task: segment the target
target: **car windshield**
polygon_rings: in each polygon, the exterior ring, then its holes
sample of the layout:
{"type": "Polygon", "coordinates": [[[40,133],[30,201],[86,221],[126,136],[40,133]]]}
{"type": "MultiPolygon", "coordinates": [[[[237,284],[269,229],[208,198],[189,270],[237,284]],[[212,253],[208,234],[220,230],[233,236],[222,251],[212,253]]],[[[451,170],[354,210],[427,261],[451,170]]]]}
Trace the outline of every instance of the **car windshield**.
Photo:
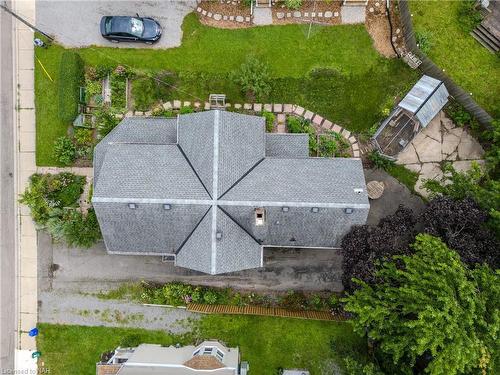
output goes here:
{"type": "Polygon", "coordinates": [[[139,19],[135,18],[131,18],[131,34],[132,34],[139,37],[142,36],[144,28],[143,22],[139,19]]]}

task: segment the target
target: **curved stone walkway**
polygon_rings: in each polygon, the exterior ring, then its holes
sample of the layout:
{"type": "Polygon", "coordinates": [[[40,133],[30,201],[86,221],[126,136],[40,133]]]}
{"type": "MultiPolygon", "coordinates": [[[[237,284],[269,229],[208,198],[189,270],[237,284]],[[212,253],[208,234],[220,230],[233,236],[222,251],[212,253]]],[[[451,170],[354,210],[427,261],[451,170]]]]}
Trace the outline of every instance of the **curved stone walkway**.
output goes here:
{"type": "MultiPolygon", "coordinates": [[[[362,152],[359,146],[359,142],[351,132],[337,124],[325,118],[320,115],[300,106],[293,104],[271,103],[264,104],[262,103],[234,103],[236,104],[226,103],[226,108],[233,108],[237,110],[247,110],[259,113],[264,111],[276,114],[287,114],[299,116],[311,121],[314,126],[328,131],[332,131],[341,135],[348,141],[351,147],[354,158],[359,158],[362,152]]],[[[183,107],[193,107],[199,110],[211,110],[210,103],[192,102],[186,101],[174,100],[163,103],[162,105],[165,110],[179,110],[183,107]]],[[[130,111],[124,116],[152,116],[152,111],[130,111]]]]}

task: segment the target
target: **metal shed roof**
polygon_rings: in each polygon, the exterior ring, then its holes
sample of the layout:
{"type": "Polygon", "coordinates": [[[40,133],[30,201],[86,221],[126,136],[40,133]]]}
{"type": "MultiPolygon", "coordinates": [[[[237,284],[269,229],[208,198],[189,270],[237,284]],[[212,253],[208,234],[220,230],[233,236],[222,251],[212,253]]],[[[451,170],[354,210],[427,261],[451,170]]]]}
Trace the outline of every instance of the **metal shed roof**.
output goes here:
{"type": "Polygon", "coordinates": [[[443,107],[447,103],[449,94],[443,82],[428,76],[424,75],[420,79],[398,105],[401,108],[405,109],[415,115],[424,127],[430,122],[443,107]]]}

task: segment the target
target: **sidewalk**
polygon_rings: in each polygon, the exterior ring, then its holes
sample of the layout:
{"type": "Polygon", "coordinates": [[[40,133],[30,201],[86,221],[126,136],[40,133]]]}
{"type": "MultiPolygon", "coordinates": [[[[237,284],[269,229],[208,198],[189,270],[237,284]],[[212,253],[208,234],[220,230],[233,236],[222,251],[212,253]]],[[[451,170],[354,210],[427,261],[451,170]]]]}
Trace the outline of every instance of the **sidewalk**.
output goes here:
{"type": "MultiPolygon", "coordinates": [[[[18,151],[17,156],[17,194],[21,193],[26,187],[29,176],[36,172],[35,151],[35,119],[34,86],[34,49],[33,42],[34,32],[22,23],[16,20],[15,25],[15,77],[17,92],[16,146],[18,151]]],[[[27,332],[36,326],[37,320],[37,233],[29,211],[25,206],[17,205],[18,218],[17,225],[18,267],[17,271],[18,277],[17,288],[19,318],[18,325],[18,336],[17,349],[24,351],[36,351],[36,339],[28,336],[27,332]]],[[[19,13],[31,23],[35,24],[35,0],[14,0],[12,6],[15,12],[19,13]]],[[[17,370],[25,370],[25,364],[17,370]]],[[[15,355],[19,358],[23,355],[15,355]]]]}

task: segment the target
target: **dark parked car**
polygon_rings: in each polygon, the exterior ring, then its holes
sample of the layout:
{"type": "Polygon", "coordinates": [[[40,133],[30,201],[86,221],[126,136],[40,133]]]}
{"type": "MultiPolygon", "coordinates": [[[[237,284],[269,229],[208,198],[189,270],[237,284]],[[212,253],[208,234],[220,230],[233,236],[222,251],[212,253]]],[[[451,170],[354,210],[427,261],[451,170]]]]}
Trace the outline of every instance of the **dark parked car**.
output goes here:
{"type": "Polygon", "coordinates": [[[144,42],[148,44],[151,44],[159,40],[161,36],[162,29],[158,22],[151,18],[123,16],[106,16],[101,19],[100,26],[100,30],[103,37],[114,42],[126,41],[131,42],[144,42]]]}

